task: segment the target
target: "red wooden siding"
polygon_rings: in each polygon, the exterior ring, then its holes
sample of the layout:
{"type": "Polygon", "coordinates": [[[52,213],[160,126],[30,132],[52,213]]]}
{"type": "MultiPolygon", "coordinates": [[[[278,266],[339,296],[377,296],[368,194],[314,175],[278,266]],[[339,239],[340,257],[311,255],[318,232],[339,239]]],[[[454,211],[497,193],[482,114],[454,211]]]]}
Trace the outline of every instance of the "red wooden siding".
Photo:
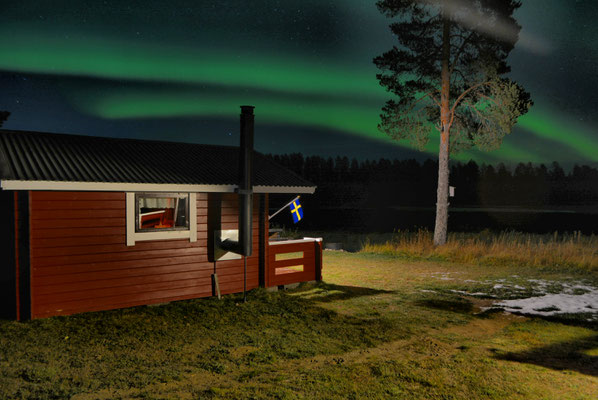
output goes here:
{"type": "Polygon", "coordinates": [[[269,244],[268,264],[267,273],[266,286],[275,286],[317,280],[321,280],[321,242],[312,240],[306,241],[273,242],[269,244]],[[296,258],[276,260],[276,254],[294,253],[303,252],[301,257],[296,258]],[[303,271],[294,271],[288,268],[294,266],[303,265],[303,271]]]}
{"type": "MultiPolygon", "coordinates": [[[[210,211],[215,212],[209,205],[215,196],[221,196],[221,229],[237,229],[237,203],[235,194],[217,195],[197,194],[198,240],[191,244],[188,239],[138,242],[134,246],[126,247],[125,192],[31,192],[31,280],[32,318],[36,318],[157,303],[208,296],[212,295],[211,273],[218,272],[220,288],[223,294],[243,291],[243,260],[222,261],[215,264],[209,260],[209,238],[212,234],[208,224],[210,211]]],[[[253,232],[253,255],[247,259],[247,289],[258,287],[259,195],[254,198],[253,232]]]]}

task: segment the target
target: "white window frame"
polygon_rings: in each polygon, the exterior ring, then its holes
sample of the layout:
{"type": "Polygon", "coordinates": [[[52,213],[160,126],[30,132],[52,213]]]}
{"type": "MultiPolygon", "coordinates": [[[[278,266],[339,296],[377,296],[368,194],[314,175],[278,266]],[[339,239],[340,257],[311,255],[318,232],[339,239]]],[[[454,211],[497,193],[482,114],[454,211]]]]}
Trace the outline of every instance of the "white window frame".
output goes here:
{"type": "Polygon", "coordinates": [[[190,242],[197,242],[197,218],[196,193],[193,192],[189,193],[189,230],[170,230],[150,232],[136,232],[135,226],[136,224],[136,192],[126,192],[126,236],[127,246],[134,246],[136,242],[141,241],[163,240],[174,239],[189,239],[190,242]]]}

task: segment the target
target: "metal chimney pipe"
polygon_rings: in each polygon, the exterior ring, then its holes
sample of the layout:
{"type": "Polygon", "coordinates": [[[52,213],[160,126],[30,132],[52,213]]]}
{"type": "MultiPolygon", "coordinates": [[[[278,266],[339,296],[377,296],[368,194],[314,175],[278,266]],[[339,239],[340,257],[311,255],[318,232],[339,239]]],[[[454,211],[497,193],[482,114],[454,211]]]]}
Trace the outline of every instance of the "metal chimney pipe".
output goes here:
{"type": "Polygon", "coordinates": [[[252,225],[253,203],[253,156],[254,134],[254,106],[241,106],[240,125],[240,146],[239,169],[239,187],[238,191],[239,197],[239,249],[241,254],[245,256],[252,256],[252,225]]]}

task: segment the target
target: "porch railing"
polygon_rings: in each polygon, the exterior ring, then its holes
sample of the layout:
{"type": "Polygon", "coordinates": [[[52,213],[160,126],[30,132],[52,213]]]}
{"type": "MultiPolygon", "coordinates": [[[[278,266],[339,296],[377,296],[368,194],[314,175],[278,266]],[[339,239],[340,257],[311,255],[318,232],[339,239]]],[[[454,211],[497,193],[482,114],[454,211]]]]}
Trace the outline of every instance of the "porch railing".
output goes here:
{"type": "Polygon", "coordinates": [[[266,270],[266,287],[270,287],[310,281],[320,281],[322,278],[322,239],[305,238],[298,240],[275,241],[269,242],[268,249],[268,264],[266,270]]]}

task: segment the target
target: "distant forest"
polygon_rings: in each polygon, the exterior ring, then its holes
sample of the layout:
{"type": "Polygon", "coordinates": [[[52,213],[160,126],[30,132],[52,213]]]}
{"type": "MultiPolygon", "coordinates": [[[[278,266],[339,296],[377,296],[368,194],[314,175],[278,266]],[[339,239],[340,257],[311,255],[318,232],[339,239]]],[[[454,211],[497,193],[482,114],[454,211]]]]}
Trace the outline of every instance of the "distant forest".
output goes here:
{"type": "MultiPolygon", "coordinates": [[[[412,160],[391,160],[385,159],[360,161],[346,157],[326,158],[315,156],[305,157],[298,153],[281,155],[266,155],[271,159],[317,185],[317,192],[305,200],[319,208],[371,208],[405,206],[412,207],[433,207],[435,203],[438,167],[437,161],[429,160],[422,163],[412,160]]],[[[451,207],[486,207],[507,206],[556,208],[564,206],[587,205],[598,205],[598,169],[583,165],[575,165],[568,174],[556,161],[549,166],[520,163],[512,169],[501,163],[497,165],[479,164],[471,160],[467,163],[452,163],[450,174],[450,185],[456,187],[455,197],[450,199],[451,207]]]]}

